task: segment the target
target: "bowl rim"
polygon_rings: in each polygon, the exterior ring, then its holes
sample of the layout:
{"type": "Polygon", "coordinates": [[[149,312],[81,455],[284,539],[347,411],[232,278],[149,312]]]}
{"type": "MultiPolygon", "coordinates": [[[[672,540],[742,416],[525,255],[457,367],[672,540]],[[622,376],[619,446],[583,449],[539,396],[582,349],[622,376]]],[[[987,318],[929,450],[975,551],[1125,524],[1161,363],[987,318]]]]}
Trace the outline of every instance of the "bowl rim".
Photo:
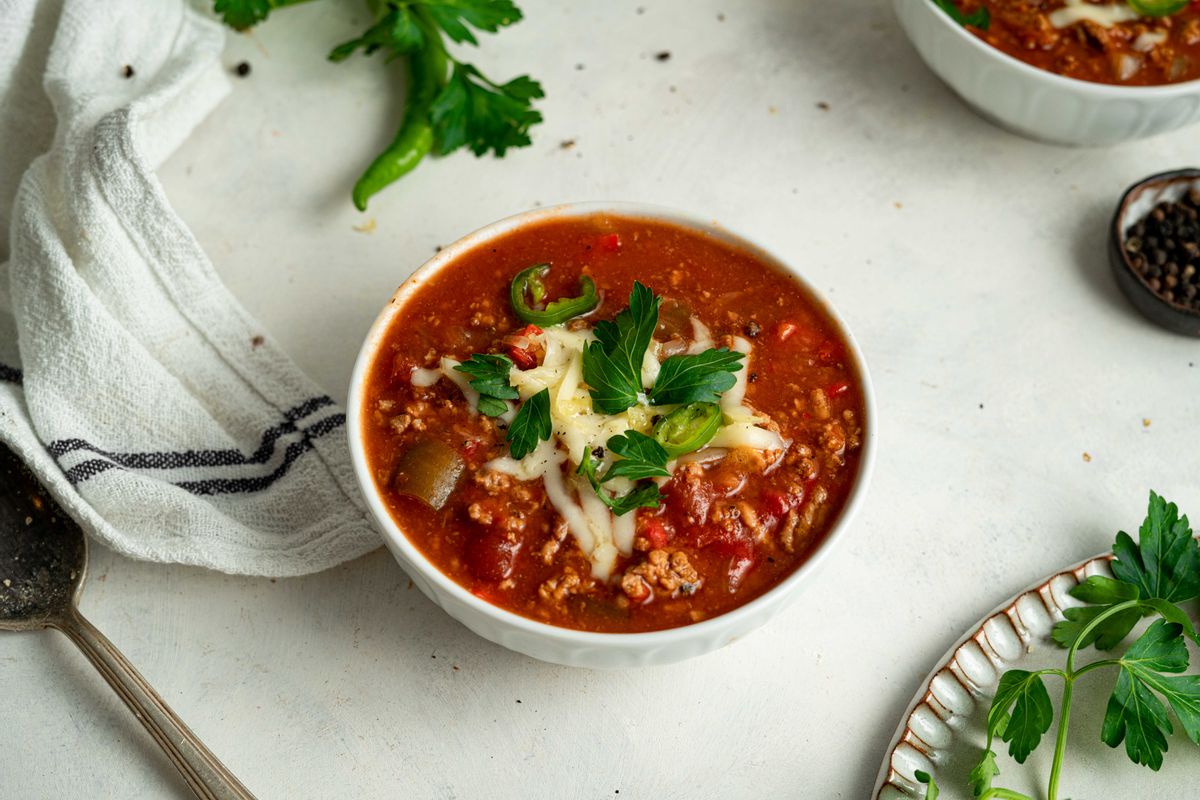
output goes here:
{"type": "Polygon", "coordinates": [[[1152,295],[1164,308],[1192,319],[1200,320],[1200,310],[1180,305],[1162,297],[1149,286],[1147,281],[1133,266],[1124,246],[1128,224],[1126,220],[1130,205],[1136,194],[1156,185],[1163,185],[1175,182],[1190,181],[1200,186],[1200,168],[1187,167],[1155,173],[1132,184],[1123,192],[1117,204],[1110,226],[1110,241],[1113,248],[1118,252],[1121,265],[1137,282],[1139,286],[1152,295]]]}
{"type": "MultiPolygon", "coordinates": [[[[1200,92],[1200,78],[1168,84],[1145,86],[1131,86],[1107,84],[1065,76],[1033,66],[996,48],[957,23],[931,0],[918,0],[932,13],[941,19],[943,26],[953,31],[955,35],[968,40],[977,51],[984,52],[994,59],[1030,76],[1045,80],[1063,88],[1089,94],[1116,98],[1158,96],[1163,97],[1200,92]]],[[[909,0],[894,0],[899,4],[909,0]]]]}
{"type": "Polygon", "coordinates": [[[383,535],[420,573],[438,589],[471,608],[503,624],[537,636],[548,637],[567,644],[614,649],[668,645],[728,629],[783,601],[807,575],[823,563],[861,509],[872,478],[879,434],[875,393],[863,351],[843,318],[823,294],[787,262],[744,236],[732,232],[712,219],[662,206],[637,202],[593,201],[569,203],[534,209],[509,216],[478,229],[443,248],[411,274],[393,294],[368,331],[353,368],[347,402],[347,433],[352,464],[359,488],[383,535]],[[786,577],[755,598],[724,613],[698,622],[662,630],[620,633],[586,631],[554,625],[517,614],[479,598],[436,567],[404,533],[384,504],[368,465],[362,439],[365,375],[393,318],[402,311],[405,300],[429,278],[474,247],[523,226],[550,218],[577,217],[604,214],[645,218],[680,225],[744,249],[790,275],[818,302],[841,332],[859,370],[864,409],[863,444],[858,471],[843,508],[816,549],[786,577]]]}

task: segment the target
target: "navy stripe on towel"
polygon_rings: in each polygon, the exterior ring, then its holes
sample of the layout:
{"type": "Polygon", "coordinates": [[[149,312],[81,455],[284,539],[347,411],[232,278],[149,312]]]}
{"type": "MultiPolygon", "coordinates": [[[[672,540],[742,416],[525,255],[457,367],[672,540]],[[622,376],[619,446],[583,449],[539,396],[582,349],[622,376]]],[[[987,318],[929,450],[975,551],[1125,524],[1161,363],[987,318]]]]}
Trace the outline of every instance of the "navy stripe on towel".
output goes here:
{"type": "Polygon", "coordinates": [[[260,491],[268,488],[287,473],[298,458],[313,447],[313,441],[331,431],[344,425],[346,420],[345,415],[340,413],[324,418],[304,431],[303,438],[287,446],[283,462],[271,473],[264,476],[179,482],[175,484],[193,494],[200,495],[210,495],[244,493],[260,491]]]}
{"type": "Polygon", "coordinates": [[[119,453],[103,450],[82,439],[63,439],[52,442],[47,449],[54,457],[59,458],[73,451],[86,450],[111,461],[120,466],[132,469],[172,469],[190,467],[231,466],[266,463],[275,452],[275,443],[283,436],[297,431],[296,422],[320,409],[334,404],[333,400],[327,396],[313,398],[283,414],[286,421],[268,430],[261,436],[260,444],[253,454],[246,456],[241,451],[233,449],[163,452],[119,453]]]}
{"type": "MultiPolygon", "coordinates": [[[[103,457],[82,461],[64,472],[66,478],[74,485],[111,469],[171,469],[185,467],[234,466],[266,463],[275,452],[275,444],[283,435],[301,430],[295,424],[315,411],[333,405],[333,401],[326,396],[312,399],[284,413],[285,422],[270,429],[263,435],[259,448],[249,457],[236,450],[218,450],[136,453],[109,453],[81,439],[65,439],[52,442],[48,449],[60,462],[63,455],[78,450],[84,450],[103,457]]],[[[302,431],[302,438],[286,446],[282,463],[270,473],[261,476],[180,481],[173,484],[195,495],[214,495],[255,492],[266,489],[286,475],[297,459],[313,448],[313,441],[345,425],[346,417],[342,412],[325,417],[302,431]]]]}

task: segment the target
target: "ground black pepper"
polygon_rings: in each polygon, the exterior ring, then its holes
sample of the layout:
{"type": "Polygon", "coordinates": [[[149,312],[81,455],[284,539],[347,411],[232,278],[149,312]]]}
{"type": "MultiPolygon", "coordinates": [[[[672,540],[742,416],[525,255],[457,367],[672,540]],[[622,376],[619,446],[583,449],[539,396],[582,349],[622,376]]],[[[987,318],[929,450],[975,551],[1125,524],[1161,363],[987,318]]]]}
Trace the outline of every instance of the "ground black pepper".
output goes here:
{"type": "Polygon", "coordinates": [[[245,77],[249,75],[251,71],[251,65],[247,61],[243,61],[236,65],[235,70],[236,74],[240,77],[245,77]]]}
{"type": "Polygon", "coordinates": [[[1131,265],[1139,273],[1151,290],[1167,301],[1200,312],[1200,189],[1193,188],[1177,201],[1159,203],[1149,214],[1126,231],[1125,249],[1131,265]]]}

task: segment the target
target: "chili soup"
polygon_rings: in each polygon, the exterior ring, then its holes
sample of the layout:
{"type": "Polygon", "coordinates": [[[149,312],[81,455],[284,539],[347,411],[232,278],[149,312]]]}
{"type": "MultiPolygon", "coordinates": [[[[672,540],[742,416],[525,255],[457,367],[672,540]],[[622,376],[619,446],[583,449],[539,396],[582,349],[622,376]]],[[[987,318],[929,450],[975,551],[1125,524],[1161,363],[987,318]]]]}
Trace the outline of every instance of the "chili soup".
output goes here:
{"type": "Polygon", "coordinates": [[[1155,86],[1200,79],[1200,2],[1181,0],[1136,0],[1132,2],[1109,0],[946,0],[953,3],[969,31],[997,49],[1035,67],[1070,78],[1122,86],[1155,86]]]}
{"type": "Polygon", "coordinates": [[[797,280],[755,255],[702,232],[662,221],[608,214],[540,219],[465,250],[414,289],[392,317],[366,370],[360,410],[362,445],[378,494],[401,531],[442,573],[487,602],[534,620],[583,631],[627,633],[676,628],[723,614],[769,591],[813,555],[843,510],[859,472],[865,429],[863,379],[843,334],[821,304],[797,280]]]}

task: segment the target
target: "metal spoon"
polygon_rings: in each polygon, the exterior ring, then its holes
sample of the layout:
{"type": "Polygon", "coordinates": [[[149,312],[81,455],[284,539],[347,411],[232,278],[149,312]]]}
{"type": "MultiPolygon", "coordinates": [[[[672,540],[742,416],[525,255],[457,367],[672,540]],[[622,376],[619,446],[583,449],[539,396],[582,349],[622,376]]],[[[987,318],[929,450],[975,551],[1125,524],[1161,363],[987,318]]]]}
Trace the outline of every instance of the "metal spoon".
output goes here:
{"type": "Polygon", "coordinates": [[[40,483],[9,448],[0,443],[0,630],[22,631],[55,628],[67,635],[83,652],[165,752],[195,796],[204,800],[255,800],[253,796],[196,737],[109,640],[81,615],[76,604],[85,576],[88,553],[84,532],[63,512],[40,483]]]}

